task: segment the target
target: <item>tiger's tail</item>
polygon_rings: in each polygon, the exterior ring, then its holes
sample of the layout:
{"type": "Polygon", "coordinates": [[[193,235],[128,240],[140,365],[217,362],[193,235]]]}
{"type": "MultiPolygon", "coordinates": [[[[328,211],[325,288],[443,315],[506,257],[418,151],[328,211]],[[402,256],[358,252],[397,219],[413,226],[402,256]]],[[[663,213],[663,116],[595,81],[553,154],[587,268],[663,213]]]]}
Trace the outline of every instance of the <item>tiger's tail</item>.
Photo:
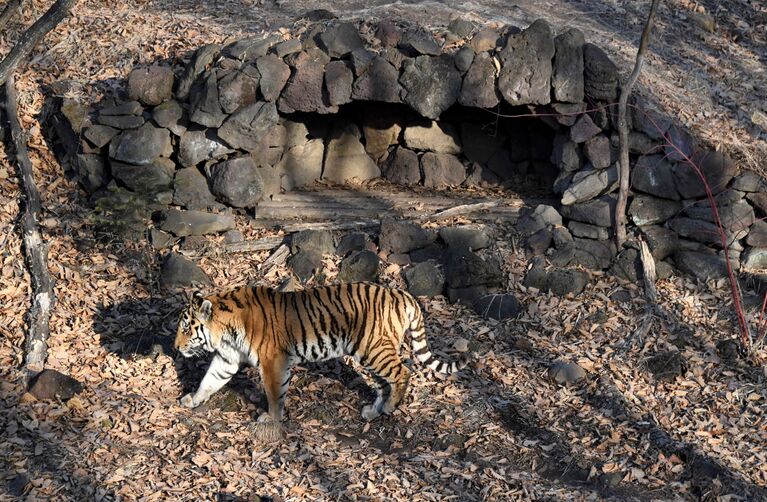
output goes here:
{"type": "Polygon", "coordinates": [[[461,359],[457,361],[443,361],[434,356],[429,349],[425,334],[423,314],[416,300],[413,298],[413,304],[408,310],[410,324],[409,329],[411,336],[412,346],[415,357],[424,365],[434,371],[439,373],[450,374],[454,373],[466,367],[469,362],[465,359],[461,359]]]}

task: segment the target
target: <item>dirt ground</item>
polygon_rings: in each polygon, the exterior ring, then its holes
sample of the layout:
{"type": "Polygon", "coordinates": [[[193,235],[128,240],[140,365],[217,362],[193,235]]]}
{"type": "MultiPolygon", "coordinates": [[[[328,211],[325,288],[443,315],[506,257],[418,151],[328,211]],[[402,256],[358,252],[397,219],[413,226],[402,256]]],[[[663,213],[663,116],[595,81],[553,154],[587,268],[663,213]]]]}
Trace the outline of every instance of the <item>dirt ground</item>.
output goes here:
{"type": "MultiPolygon", "coordinates": [[[[287,400],[286,439],[280,444],[261,445],[253,436],[254,418],[264,405],[255,371],[245,371],[209,406],[192,412],[178,406],[178,397],[198,383],[206,363],[175,360],[168,347],[182,298],[162,292],[157,284],[158,256],[145,244],[95,242],[87,199],[61,171],[44,139],[39,115],[46,95],[60,94],[91,99],[114,92],[135,63],[178,57],[197,46],[287,26],[308,9],[328,6],[328,2],[168,1],[83,1],[33,55],[32,64],[18,74],[20,110],[45,207],[44,224],[58,300],[53,316],[48,366],[70,374],[85,384],[84,392],[65,403],[37,402],[24,393],[19,372],[29,289],[18,238],[19,192],[14,168],[0,148],[0,376],[0,495],[14,499],[103,500],[389,500],[767,500],[764,350],[756,352],[757,366],[732,355],[721,342],[736,336],[731,304],[725,283],[698,284],[677,276],[659,283],[660,300],[670,320],[628,346],[644,307],[640,289],[594,272],[585,293],[576,298],[556,298],[521,286],[527,263],[512,228],[501,227],[494,253],[502,257],[510,288],[526,306],[524,316],[512,322],[495,323],[439,299],[425,302],[428,338],[434,348],[447,349],[463,338],[477,359],[469,370],[444,380],[417,370],[407,402],[393,415],[367,425],[358,414],[372,393],[347,362],[324,364],[298,370],[287,400]],[[550,381],[546,370],[555,360],[575,361],[587,371],[585,382],[565,388],[550,381]],[[68,85],[50,85],[65,78],[68,85]]],[[[756,1],[662,2],[653,52],[640,82],[642,91],[703,139],[732,153],[744,166],[763,167],[765,158],[767,91],[764,4],[756,1]],[[704,7],[718,22],[712,34],[692,23],[690,11],[704,7]]],[[[402,17],[440,27],[459,13],[475,20],[526,24],[539,16],[549,19],[555,27],[579,26],[590,40],[607,49],[624,72],[628,70],[648,2],[606,1],[482,2],[335,2],[332,9],[342,17],[402,17]]],[[[260,265],[269,253],[208,256],[198,261],[219,289],[253,280],[276,285],[288,272],[280,267],[265,275],[260,265]]],[[[5,55],[22,30],[50,4],[33,0],[0,36],[0,54],[5,55]]],[[[398,267],[390,265],[382,271],[382,283],[402,286],[398,267]]],[[[266,235],[241,217],[237,226],[248,239],[266,235]]],[[[334,281],[338,263],[328,259],[326,281],[334,281]]]]}

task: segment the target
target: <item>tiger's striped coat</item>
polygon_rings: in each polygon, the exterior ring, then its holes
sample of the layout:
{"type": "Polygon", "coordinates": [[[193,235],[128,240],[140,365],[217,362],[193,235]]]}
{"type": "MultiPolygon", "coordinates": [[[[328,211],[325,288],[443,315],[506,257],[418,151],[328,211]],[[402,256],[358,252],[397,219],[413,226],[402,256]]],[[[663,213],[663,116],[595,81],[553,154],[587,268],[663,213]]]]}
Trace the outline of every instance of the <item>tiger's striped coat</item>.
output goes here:
{"type": "Polygon", "coordinates": [[[192,408],[206,401],[230,380],[244,363],[259,367],[269,406],[269,413],[258,419],[282,421],[285,398],[291,376],[291,367],[298,362],[319,361],[350,354],[374,375],[377,386],[377,400],[363,408],[362,415],[367,421],[392,412],[405,396],[411,373],[401,360],[400,347],[409,332],[416,359],[436,372],[451,373],[464,367],[466,362],[443,362],[433,357],[426,342],[422,312],[416,300],[406,292],[365,283],[330,286],[295,292],[280,292],[264,287],[241,287],[222,294],[204,297],[197,292],[180,317],[174,346],[186,357],[213,351],[214,357],[197,391],[182,398],[180,404],[192,408]]]}

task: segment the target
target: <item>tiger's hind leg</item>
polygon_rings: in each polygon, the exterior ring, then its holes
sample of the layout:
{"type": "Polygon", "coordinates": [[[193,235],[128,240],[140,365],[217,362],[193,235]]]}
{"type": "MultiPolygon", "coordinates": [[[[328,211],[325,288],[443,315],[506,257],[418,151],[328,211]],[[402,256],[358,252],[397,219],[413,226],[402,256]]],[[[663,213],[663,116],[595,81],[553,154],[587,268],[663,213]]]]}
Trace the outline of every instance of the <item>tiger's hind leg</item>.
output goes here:
{"type": "Polygon", "coordinates": [[[373,357],[363,362],[366,368],[373,373],[378,388],[376,401],[371,405],[363,406],[362,417],[366,420],[370,421],[383,414],[389,414],[393,412],[405,396],[408,387],[410,376],[410,371],[402,362],[397,352],[393,349],[385,349],[373,357]]]}
{"type": "Polygon", "coordinates": [[[284,404],[292,374],[289,359],[286,354],[281,354],[274,357],[266,359],[262,358],[260,364],[261,376],[269,407],[268,413],[262,415],[257,419],[260,423],[271,419],[276,422],[280,422],[283,418],[284,414],[284,404]]]}

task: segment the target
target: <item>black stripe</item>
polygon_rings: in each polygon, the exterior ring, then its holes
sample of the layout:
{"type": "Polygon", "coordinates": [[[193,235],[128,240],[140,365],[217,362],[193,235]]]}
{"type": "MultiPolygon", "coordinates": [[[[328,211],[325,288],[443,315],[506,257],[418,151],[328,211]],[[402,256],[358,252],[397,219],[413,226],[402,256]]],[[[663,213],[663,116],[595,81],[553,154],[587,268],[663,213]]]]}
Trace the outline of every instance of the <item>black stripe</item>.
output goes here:
{"type": "Polygon", "coordinates": [[[421,349],[415,352],[414,355],[416,356],[420,356],[430,354],[430,351],[427,345],[421,349]]]}
{"type": "Polygon", "coordinates": [[[232,313],[233,311],[227,304],[222,301],[218,303],[218,308],[220,311],[232,313]]]}

